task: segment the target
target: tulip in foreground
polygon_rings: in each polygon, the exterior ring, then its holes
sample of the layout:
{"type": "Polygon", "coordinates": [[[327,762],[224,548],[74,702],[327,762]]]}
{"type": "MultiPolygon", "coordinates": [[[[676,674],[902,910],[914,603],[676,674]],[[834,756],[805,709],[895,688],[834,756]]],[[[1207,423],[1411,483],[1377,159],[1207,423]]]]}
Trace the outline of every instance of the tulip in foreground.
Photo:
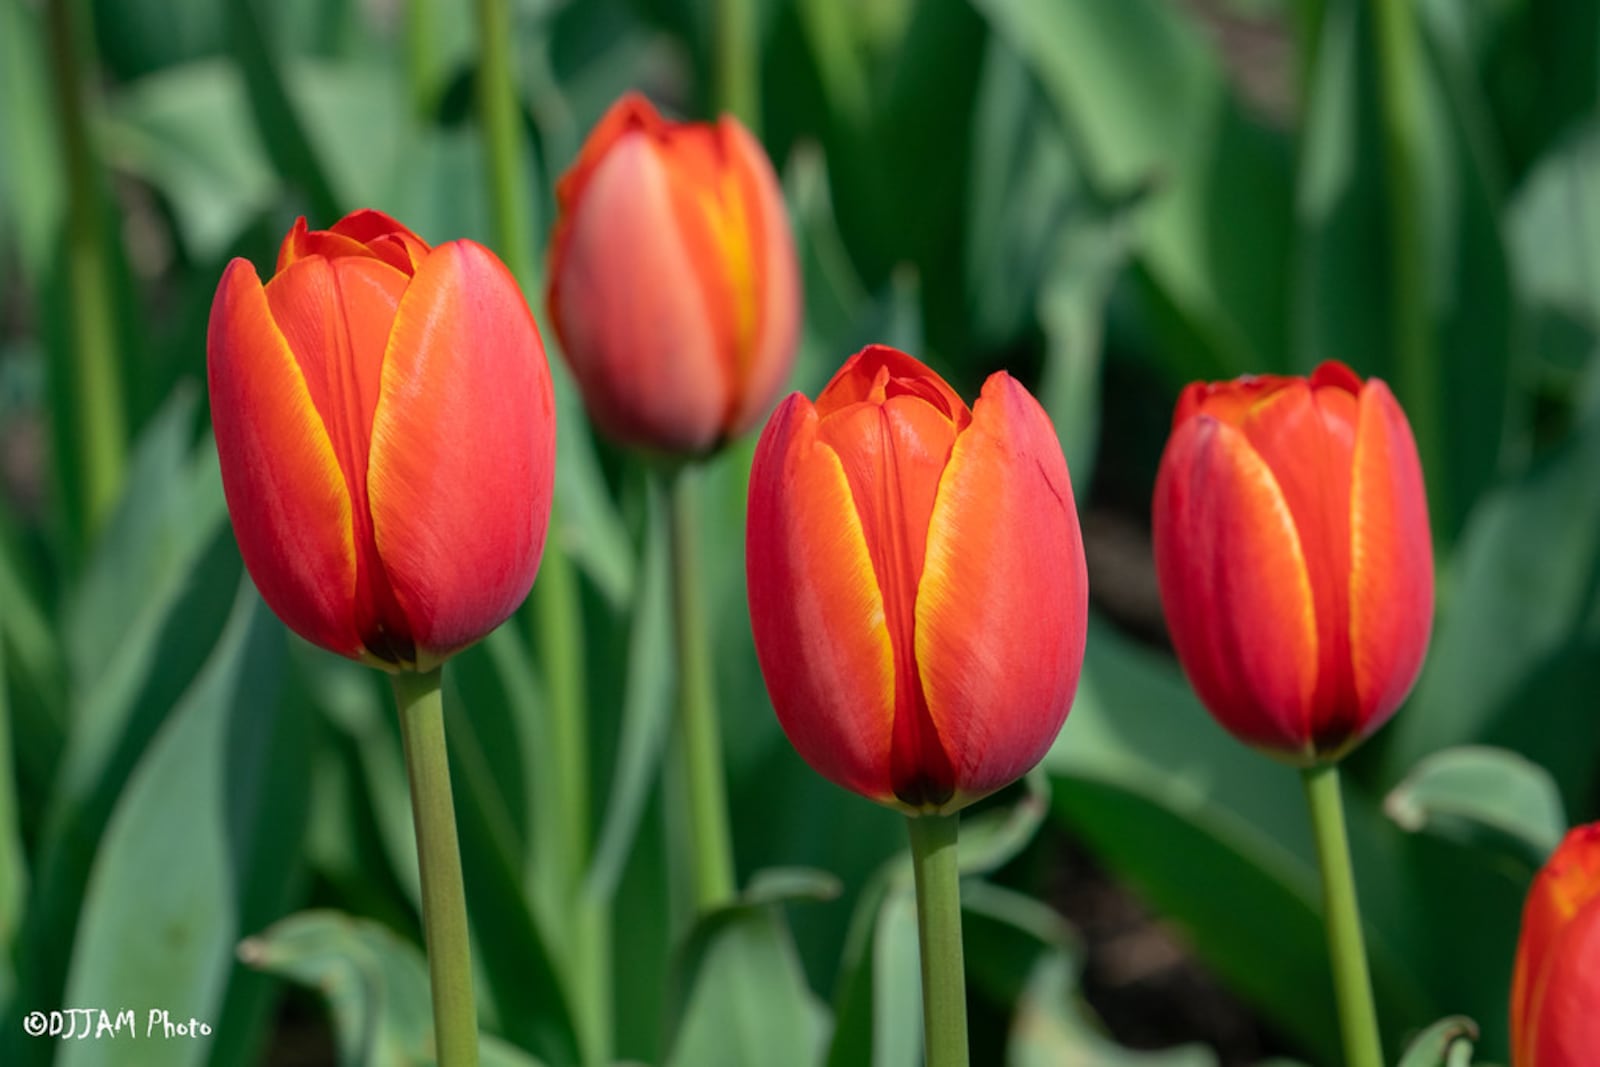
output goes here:
{"type": "Polygon", "coordinates": [[[554,409],[549,371],[537,328],[513,277],[488,250],[467,240],[431,248],[399,223],[375,211],[360,211],[325,231],[308,231],[302,219],[282,243],[275,274],[263,286],[250,262],[235,258],[223,276],[213,307],[207,344],[211,405],[226,497],[244,562],[266,602],[289,627],[316,645],[388,670],[427,670],[496,627],[525,599],[538,568],[550,509],[554,468],[554,409]]]}
{"type": "Polygon", "coordinates": [[[1600,822],[1572,829],[1535,879],[1525,904],[1514,972],[1511,1007],[1513,1067],[1589,1067],[1600,1053],[1600,822]]]}
{"type": "Polygon", "coordinates": [[[290,628],[317,645],[390,672],[398,707],[413,806],[438,1063],[443,1067],[472,1067],[477,1061],[477,1034],[465,903],[445,744],[440,665],[449,655],[486,635],[523,602],[535,577],[548,524],[554,468],[554,408],[548,368],[537,328],[513,277],[489,251],[467,240],[433,247],[378,211],[359,211],[325,231],[309,231],[302,218],[284,240],[274,275],[263,285],[251,263],[238,258],[227,267],[214,301],[208,337],[209,396],[224,488],[242,557],[264,600],[290,628]]]}
{"type": "Polygon", "coordinates": [[[1432,552],[1422,475],[1408,422],[1382,381],[1362,382],[1343,364],[1329,362],[1307,379],[1269,376],[1191,385],[1182,393],[1160,468],[1153,507],[1156,565],[1168,627],[1182,665],[1202,701],[1222,725],[1246,743],[1300,766],[1340,757],[1386,722],[1413,686],[1428,644],[1433,612],[1432,552]]]}
{"type": "Polygon", "coordinates": [[[674,455],[703,455],[753,426],[768,409],[792,365],[800,322],[800,290],[794,245],[777,179],[759,143],[731,116],[714,124],[668,123],[641,95],[628,93],[615,104],[592,132],[574,165],[556,187],[560,216],[551,238],[548,303],[551,320],[591,417],[602,432],[619,443],[674,455]]]}
{"type": "Polygon", "coordinates": [[[1344,821],[1337,760],[1386,722],[1415,683],[1428,642],[1434,608],[1431,541],[1420,465],[1407,419],[1382,381],[1362,381],[1343,364],[1328,361],[1307,378],[1263,376],[1222,383],[1194,383],[1183,390],[1159,470],[1153,504],[1155,562],[1169,632],[1188,679],[1211,714],[1241,741],[1302,769],[1323,880],[1327,933],[1346,1059],[1352,1067],[1381,1067],[1383,1059],[1344,821]]]}
{"type": "Polygon", "coordinates": [[[1085,562],[1067,467],[1050,420],[1032,396],[1006,373],[991,375],[971,410],[939,376],[903,352],[873,345],[850,359],[813,403],[797,392],[780,405],[759,440],[751,476],[746,552],[750,609],[758,658],[781,725],[801,756],[832,782],[908,813],[918,906],[926,1045],[930,1067],[959,1067],[967,1062],[956,838],[958,809],[1018,779],[1040,760],[1058,733],[1072,701],[1083,656],[1087,606],[1085,562]]]}
{"type": "Polygon", "coordinates": [[[1006,373],[992,375],[972,409],[938,376],[902,352],[874,345],[850,359],[814,403],[796,393],[780,406],[760,439],[751,476],[747,553],[749,595],[757,652],[780,722],[799,753],[826,778],[874,800],[912,812],[951,812],[1019,778],[1041,758],[1060,729],[1074,695],[1085,642],[1087,581],[1081,541],[1066,464],[1050,420],[1032,396],[1006,373]]]}

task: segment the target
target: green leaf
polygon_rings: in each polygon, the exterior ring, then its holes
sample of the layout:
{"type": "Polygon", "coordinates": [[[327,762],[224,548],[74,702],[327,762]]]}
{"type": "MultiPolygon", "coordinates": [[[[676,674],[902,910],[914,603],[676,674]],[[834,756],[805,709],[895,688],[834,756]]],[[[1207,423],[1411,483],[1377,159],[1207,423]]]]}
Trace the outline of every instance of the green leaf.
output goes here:
{"type": "Polygon", "coordinates": [[[1077,998],[1076,965],[1069,955],[1059,951],[1050,953],[1032,971],[1018,1005],[1009,1043],[1008,1067],[1055,1067],[1062,1064],[1093,1064],[1097,1067],[1214,1067],[1217,1058],[1210,1050],[1194,1045],[1157,1052],[1135,1052],[1122,1047],[1103,1036],[1077,998]]]}
{"type": "Polygon", "coordinates": [[[237,66],[220,59],[192,63],[147,76],[121,88],[112,100],[102,133],[108,159],[118,169],[148,181],[165,196],[176,217],[185,245],[196,258],[209,263],[222,255],[250,221],[274,205],[279,184],[249,125],[249,105],[237,66]]]}
{"type": "Polygon", "coordinates": [[[703,917],[691,933],[680,961],[678,987],[685,992],[666,1067],[743,1067],[757,1063],[774,1067],[813,1067],[819,1060],[828,1028],[827,1013],[807,985],[793,942],[777,908],[769,906],[738,904],[703,917]]]}
{"type": "Polygon", "coordinates": [[[54,124],[54,102],[50,97],[44,33],[39,20],[39,8],[22,0],[0,0],[0,249],[14,243],[25,272],[35,286],[41,284],[57,254],[66,202],[66,181],[59,154],[59,140],[54,124]]]}
{"type": "Polygon", "coordinates": [[[1529,874],[1538,869],[1560,841],[1567,826],[1558,789],[1546,769],[1507,750],[1483,746],[1464,746],[1441,751],[1424,759],[1386,798],[1384,808],[1394,821],[1409,832],[1426,831],[1469,845],[1501,853],[1527,867],[1529,874]]]}
{"type": "MultiPolygon", "coordinates": [[[[1202,709],[1171,661],[1135,647],[1095,620],[1074,709],[1043,765],[1052,778],[1054,810],[1096,854],[1159,911],[1174,919],[1209,966],[1272,1021],[1318,1055],[1335,1058],[1339,1047],[1321,916],[1321,891],[1302,790],[1293,770],[1265,758],[1225,734],[1202,709]]],[[[1410,957],[1418,925],[1416,890],[1394,853],[1397,833],[1355,789],[1345,796],[1381,1020],[1393,1029],[1434,1008],[1410,957]]]]}
{"type": "Polygon", "coordinates": [[[635,839],[639,823],[655,783],[672,718],[675,668],[666,537],[658,535],[665,529],[665,512],[659,489],[651,479],[645,527],[647,535],[628,639],[628,661],[619,739],[610,790],[585,892],[607,900],[614,895],[635,839]]]}
{"type": "MultiPolygon", "coordinates": [[[[327,1002],[334,1020],[340,1063],[346,1067],[411,1067],[433,1061],[431,1001],[426,961],[418,949],[379,924],[331,911],[307,911],[287,918],[237,945],[239,958],[250,966],[287,979],[318,992],[327,1002]]],[[[542,1061],[489,1035],[480,1035],[480,1051],[483,1067],[539,1067],[542,1061]]]]}
{"type": "Polygon", "coordinates": [[[1395,210],[1384,174],[1383,118],[1375,92],[1378,62],[1367,4],[1331,3],[1325,5],[1302,137],[1295,217],[1299,248],[1294,260],[1293,315],[1295,367],[1305,371],[1326,358],[1350,361],[1359,372],[1384,378],[1412,413],[1440,537],[1453,540],[1472,504],[1496,475],[1508,438],[1506,395],[1512,387],[1515,309],[1508,256],[1501,234],[1501,207],[1488,148],[1479,136],[1485,121],[1467,57],[1427,4],[1413,8],[1423,42],[1417,64],[1419,128],[1415,146],[1425,291],[1408,293],[1402,299],[1426,308],[1430,367],[1400,365],[1393,309],[1397,300],[1385,246],[1395,210]],[[1436,441],[1422,412],[1437,410],[1436,441]]]}
{"type": "Polygon", "coordinates": [[[4,640],[0,640],[0,1008],[10,1003],[15,984],[12,960],[13,942],[25,904],[28,887],[28,863],[21,836],[12,755],[12,725],[6,680],[6,652],[4,640]]]}
{"type": "Polygon", "coordinates": [[[1001,808],[987,807],[975,814],[963,815],[958,837],[959,867],[963,875],[985,874],[999,868],[1022,851],[1033,838],[1049,809],[1051,792],[1048,776],[1035,770],[1023,779],[1024,792],[1014,805],[1001,808]]]}
{"type": "Polygon", "coordinates": [[[915,1067],[920,1063],[923,1044],[920,959],[914,897],[908,863],[903,857],[883,867],[859,897],[842,958],[833,1000],[836,1022],[826,1061],[829,1067],[853,1067],[864,1063],[876,1067],[915,1067]]]}
{"type": "Polygon", "coordinates": [[[1473,1020],[1460,1016],[1453,1016],[1434,1023],[1415,1038],[1403,1055],[1396,1067],[1465,1067],[1471,1061],[1472,1043],[1477,1040],[1478,1030],[1473,1020]]]}
{"type": "Polygon", "coordinates": [[[75,1041],[62,1046],[58,1062],[65,1065],[202,1063],[226,1047],[243,1056],[239,1039],[252,1031],[267,1003],[259,994],[237,1002],[230,1021],[238,1033],[230,1035],[222,1026],[232,969],[232,949],[243,921],[256,921],[282,907],[292,882],[304,813],[305,741],[302,718],[277,706],[276,680],[281,673],[284,633],[245,584],[216,650],[136,767],[108,823],[91,871],[65,993],[65,1004],[133,1008],[140,1026],[146,1027],[152,1011],[168,1011],[174,1021],[196,1019],[212,1028],[209,1040],[75,1041]]]}
{"type": "Polygon", "coordinates": [[[1136,257],[1147,275],[1156,323],[1169,333],[1162,351],[1177,378],[1224,377],[1282,367],[1287,345],[1284,316],[1290,206],[1289,158],[1280,137],[1247,116],[1233,98],[1211,48],[1178,8],[1153,0],[1126,0],[1120,3],[1061,3],[1050,0],[981,0],[977,5],[1000,35],[1027,61],[1052,103],[1098,202],[1107,206],[1142,189],[1149,197],[1134,227],[1136,257]]]}

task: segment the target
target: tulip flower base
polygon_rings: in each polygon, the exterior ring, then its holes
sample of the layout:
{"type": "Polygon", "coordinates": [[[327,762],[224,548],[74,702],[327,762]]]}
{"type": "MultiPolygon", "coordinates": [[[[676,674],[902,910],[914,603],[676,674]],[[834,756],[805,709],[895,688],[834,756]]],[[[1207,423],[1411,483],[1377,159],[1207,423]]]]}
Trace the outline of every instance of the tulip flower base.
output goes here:
{"type": "Polygon", "coordinates": [[[930,1067],[967,1067],[968,1047],[965,995],[965,974],[959,892],[958,846],[958,814],[907,816],[916,892],[922,987],[926,1064],[930,1067]]]}
{"type": "Polygon", "coordinates": [[[421,881],[423,921],[431,987],[438,1064],[442,1067],[474,1067],[478,1062],[476,1020],[464,886],[451,789],[444,728],[440,669],[424,673],[404,672],[393,676],[412,802],[421,881]]]}

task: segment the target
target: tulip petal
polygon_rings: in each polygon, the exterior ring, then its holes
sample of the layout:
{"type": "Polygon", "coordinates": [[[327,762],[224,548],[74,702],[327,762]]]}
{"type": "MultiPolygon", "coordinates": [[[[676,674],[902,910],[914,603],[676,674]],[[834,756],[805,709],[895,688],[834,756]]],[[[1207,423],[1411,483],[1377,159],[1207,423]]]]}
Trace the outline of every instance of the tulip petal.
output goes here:
{"type": "Polygon", "coordinates": [[[800,755],[828,780],[880,802],[894,803],[889,767],[896,694],[892,646],[885,611],[864,532],[843,466],[834,451],[818,439],[817,411],[802,395],[793,393],[776,411],[758,443],[751,474],[747,536],[747,578],[755,647],[781,726],[800,755]]]}
{"type": "Polygon", "coordinates": [[[1201,699],[1224,726],[1247,743],[1284,755],[1298,753],[1310,758],[1313,744],[1311,715],[1318,670],[1318,641],[1310,581],[1295,522],[1274,475],[1240,430],[1209,415],[1199,413],[1174,429],[1162,460],[1154,501],[1154,540],[1159,583],[1169,630],[1180,660],[1201,699]]]}
{"type": "Polygon", "coordinates": [[[236,258],[225,271],[213,306],[208,331],[208,376],[215,434],[227,500],[241,554],[264,600],[291,629],[315,644],[354,658],[363,653],[352,612],[357,567],[351,504],[345,476],[300,365],[273,318],[266,295],[250,263],[236,258]]]}
{"type": "Polygon", "coordinates": [[[1070,708],[1082,662],[1087,621],[1087,579],[1082,545],[1067,466],[1050,419],[1030,394],[1010,376],[1000,372],[987,380],[968,427],[957,439],[937,494],[929,528],[924,568],[916,602],[916,653],[929,709],[945,749],[956,758],[957,807],[1011,782],[1034,766],[1053,742],[1070,708]]]}
{"type": "Polygon", "coordinates": [[[377,547],[396,598],[410,622],[420,667],[481,637],[511,614],[528,594],[541,556],[550,507],[554,469],[554,404],[548,368],[539,334],[514,278],[488,251],[468,240],[436,247],[422,262],[399,307],[383,364],[380,395],[373,423],[368,489],[377,547]]]}
{"type": "MultiPolygon", "coordinates": [[[[1600,822],[1572,828],[1532,883],[1524,906],[1513,978],[1511,1006],[1514,1067],[1534,1067],[1547,1061],[1534,1055],[1540,1040],[1541,1020],[1548,1018],[1544,1004],[1557,956],[1580,917],[1592,927],[1600,921],[1600,915],[1593,914],[1600,908],[1600,822]]],[[[1600,989],[1600,949],[1590,956],[1589,988],[1593,997],[1600,989]]]]}
{"type": "Polygon", "coordinates": [[[777,178],[763,148],[741,125],[725,119],[721,125],[730,158],[729,165],[737,181],[746,221],[746,240],[750,241],[751,293],[755,320],[735,371],[737,384],[733,391],[734,408],[727,424],[727,436],[738,436],[758,421],[789,374],[799,334],[802,299],[797,256],[777,178]]]}
{"type": "Polygon", "coordinates": [[[1540,975],[1533,997],[1535,1015],[1528,1022],[1529,1031],[1524,1042],[1529,1054],[1516,1062],[1542,1067],[1590,1067],[1600,1043],[1600,1016],[1595,1009],[1600,1005],[1600,897],[1589,900],[1563,928],[1540,975]]]}
{"type": "Polygon", "coordinates": [[[643,444],[669,451],[700,452],[712,446],[721,436],[731,388],[718,353],[718,339],[712,323],[718,309],[711,307],[681,233],[670,222],[674,214],[668,175],[649,140],[640,132],[624,134],[590,173],[552,257],[550,311],[592,417],[606,434],[626,444],[643,444]]]}
{"type": "Polygon", "coordinates": [[[1373,380],[1361,394],[1353,462],[1350,517],[1351,567],[1348,578],[1354,683],[1367,734],[1378,727],[1393,713],[1416,682],[1429,643],[1433,606],[1433,561],[1425,492],[1416,448],[1405,417],[1384,382],[1373,380]]]}

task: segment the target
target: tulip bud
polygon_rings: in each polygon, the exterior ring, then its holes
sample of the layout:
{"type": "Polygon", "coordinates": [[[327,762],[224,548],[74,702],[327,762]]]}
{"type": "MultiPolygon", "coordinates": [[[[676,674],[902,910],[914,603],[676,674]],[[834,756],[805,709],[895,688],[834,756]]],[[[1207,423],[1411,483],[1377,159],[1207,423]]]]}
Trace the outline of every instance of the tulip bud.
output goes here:
{"type": "Polygon", "coordinates": [[[1525,904],[1513,978],[1511,1017],[1513,1067],[1590,1067],[1600,1049],[1600,904],[1600,822],[1572,829],[1534,880],[1525,904]]]}
{"type": "Polygon", "coordinates": [[[1432,551],[1422,476],[1408,422],[1386,385],[1376,379],[1363,383],[1344,365],[1328,361],[1307,378],[1249,377],[1222,384],[1193,383],[1181,395],[1158,475],[1153,504],[1154,545],[1158,579],[1169,632],[1189,680],[1213,716],[1240,740],[1296,765],[1339,758],[1387,721],[1415,683],[1428,644],[1433,608],[1432,551]]]}
{"type": "Polygon", "coordinates": [[[515,280],[490,251],[468,240],[431,247],[398,223],[375,211],[360,211],[325,231],[309,231],[300,219],[282,244],[275,275],[263,286],[250,262],[235,258],[223,275],[212,309],[208,338],[209,388],[224,490],[243,559],[265,601],[291,629],[322,648],[387,669],[429,669],[499,625],[525,599],[537,570],[548,523],[554,468],[554,407],[549,373],[539,333],[515,280]]]}
{"type": "Polygon", "coordinates": [[[751,476],[747,538],[748,590],[756,650],[779,721],[800,755],[827,779],[876,801],[910,812],[951,812],[1021,777],[1044,756],[1067,715],[1080,673],[1087,622],[1087,578],[1067,467],[1049,417],[1027,391],[1004,372],[990,376],[972,410],[941,378],[907,354],[873,345],[850,359],[813,403],[797,392],[781,404],[759,439],[751,476]]]}
{"type": "Polygon", "coordinates": [[[777,180],[762,148],[736,120],[724,116],[716,125],[666,123],[643,97],[631,93],[618,101],[600,122],[556,190],[560,214],[551,239],[548,302],[550,317],[591,417],[600,430],[618,443],[679,455],[703,455],[750,428],[768,409],[791,366],[797,342],[801,299],[795,252],[777,180]]]}

